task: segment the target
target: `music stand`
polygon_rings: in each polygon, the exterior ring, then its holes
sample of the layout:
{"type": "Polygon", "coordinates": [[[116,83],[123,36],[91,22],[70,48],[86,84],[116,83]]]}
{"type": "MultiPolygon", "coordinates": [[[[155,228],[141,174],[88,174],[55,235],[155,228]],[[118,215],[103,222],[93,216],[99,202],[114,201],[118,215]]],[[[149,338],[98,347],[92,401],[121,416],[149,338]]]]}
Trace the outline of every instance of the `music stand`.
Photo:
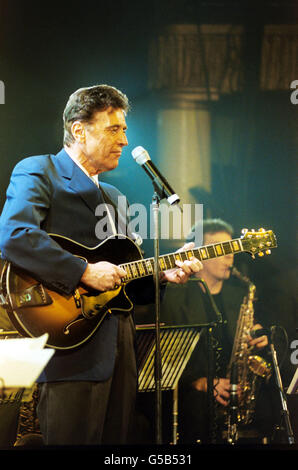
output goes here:
{"type": "Polygon", "coordinates": [[[287,390],[287,394],[298,394],[298,368],[297,368],[292,379],[290,384],[287,390]]]}
{"type": "Polygon", "coordinates": [[[39,338],[23,338],[14,330],[0,330],[0,447],[10,447],[14,445],[15,440],[17,433],[20,411],[22,403],[27,400],[30,395],[33,385],[43,369],[54,353],[54,350],[49,349],[45,350],[43,349],[48,338],[47,334],[39,338]]]}
{"type": "MultiPolygon", "coordinates": [[[[295,443],[294,436],[291,424],[287,402],[284,392],[280,371],[278,363],[276,350],[272,338],[272,334],[268,339],[269,343],[272,361],[274,373],[275,373],[275,379],[279,394],[280,398],[281,408],[281,423],[284,422],[284,429],[288,443],[291,445],[295,443]]],[[[277,327],[273,326],[272,331],[277,327]]],[[[280,429],[277,425],[275,429],[280,429]]],[[[281,430],[283,428],[280,426],[281,430]]]]}
{"type": "MultiPolygon", "coordinates": [[[[199,340],[200,336],[200,329],[206,325],[181,325],[177,326],[160,326],[160,342],[161,364],[161,391],[173,390],[173,405],[172,409],[173,425],[173,444],[177,444],[178,412],[178,386],[179,380],[189,360],[191,355],[199,340]]],[[[143,392],[151,392],[156,390],[155,381],[155,354],[156,350],[155,333],[155,326],[151,325],[140,325],[135,327],[137,332],[136,339],[138,369],[138,391],[143,392]]]]}
{"type": "Polygon", "coordinates": [[[298,367],[297,367],[289,386],[287,390],[287,399],[290,413],[291,417],[291,422],[293,429],[294,438],[296,443],[298,442],[298,367]]]}

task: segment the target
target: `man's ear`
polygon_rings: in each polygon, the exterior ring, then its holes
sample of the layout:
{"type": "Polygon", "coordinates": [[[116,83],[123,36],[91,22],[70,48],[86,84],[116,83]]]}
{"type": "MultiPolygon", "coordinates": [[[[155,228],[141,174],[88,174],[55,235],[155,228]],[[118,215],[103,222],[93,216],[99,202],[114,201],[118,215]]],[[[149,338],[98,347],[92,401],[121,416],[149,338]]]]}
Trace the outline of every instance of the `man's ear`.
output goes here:
{"type": "Polygon", "coordinates": [[[80,121],[74,121],[72,124],[71,128],[71,132],[74,138],[77,143],[85,143],[85,141],[86,137],[84,124],[80,121]]]}

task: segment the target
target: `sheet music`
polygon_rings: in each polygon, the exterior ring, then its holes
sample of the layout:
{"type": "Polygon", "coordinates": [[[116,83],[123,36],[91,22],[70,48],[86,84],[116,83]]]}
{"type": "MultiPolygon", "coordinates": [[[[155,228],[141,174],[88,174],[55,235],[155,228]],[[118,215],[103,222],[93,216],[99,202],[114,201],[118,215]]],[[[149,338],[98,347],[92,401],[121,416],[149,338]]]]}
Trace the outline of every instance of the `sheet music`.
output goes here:
{"type": "Polygon", "coordinates": [[[48,339],[48,334],[45,334],[37,338],[24,338],[8,339],[0,341],[0,387],[11,388],[15,387],[28,388],[32,387],[34,383],[55,352],[54,349],[47,348],[43,349],[48,339]]]}

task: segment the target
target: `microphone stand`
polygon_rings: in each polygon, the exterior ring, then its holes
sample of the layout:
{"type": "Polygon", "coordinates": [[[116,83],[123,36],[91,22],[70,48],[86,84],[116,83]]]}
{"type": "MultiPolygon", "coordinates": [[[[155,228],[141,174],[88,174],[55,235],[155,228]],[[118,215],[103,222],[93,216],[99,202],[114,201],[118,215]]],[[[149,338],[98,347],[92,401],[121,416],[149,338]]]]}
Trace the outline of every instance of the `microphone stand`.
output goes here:
{"type": "Polygon", "coordinates": [[[214,410],[214,396],[213,398],[214,380],[215,373],[214,370],[214,361],[215,363],[214,354],[214,347],[212,343],[214,325],[210,324],[207,329],[207,352],[208,356],[207,361],[207,404],[208,426],[208,443],[212,444],[216,443],[215,438],[213,434],[215,415],[214,410]]]}
{"type": "Polygon", "coordinates": [[[213,392],[214,388],[215,368],[215,352],[213,342],[213,332],[215,328],[222,327],[223,321],[222,315],[219,311],[213,298],[210,291],[208,286],[204,280],[200,278],[196,280],[202,284],[205,289],[208,298],[211,306],[216,316],[216,320],[208,324],[207,333],[207,351],[208,355],[207,362],[207,406],[209,422],[208,423],[208,437],[209,443],[214,444],[216,443],[216,437],[214,434],[214,426],[215,418],[214,399],[213,392]]]}
{"type": "MultiPolygon", "coordinates": [[[[274,369],[276,382],[278,389],[280,397],[281,405],[281,422],[284,421],[285,429],[287,440],[290,445],[295,444],[293,431],[291,425],[287,404],[287,400],[286,400],[279,368],[278,364],[276,351],[272,339],[272,333],[270,336],[270,350],[274,369]]],[[[271,327],[271,333],[275,328],[276,327],[271,327]]],[[[276,430],[279,428],[276,426],[276,430]]]]}
{"type": "Polygon", "coordinates": [[[155,355],[155,377],[156,399],[155,417],[156,417],[156,444],[162,444],[162,395],[161,391],[162,373],[161,353],[160,346],[160,278],[159,255],[159,213],[160,201],[168,197],[166,189],[159,180],[157,175],[152,181],[154,192],[152,199],[152,204],[154,227],[154,261],[155,301],[155,329],[156,341],[155,348],[156,346],[155,355]]]}
{"type": "Polygon", "coordinates": [[[156,400],[155,404],[156,432],[156,444],[162,444],[162,395],[161,391],[162,371],[160,341],[160,281],[159,274],[160,276],[159,257],[159,211],[160,199],[157,188],[155,186],[155,191],[152,200],[152,205],[154,225],[154,261],[155,267],[154,271],[155,293],[155,347],[156,345],[155,354],[155,384],[156,400]]]}

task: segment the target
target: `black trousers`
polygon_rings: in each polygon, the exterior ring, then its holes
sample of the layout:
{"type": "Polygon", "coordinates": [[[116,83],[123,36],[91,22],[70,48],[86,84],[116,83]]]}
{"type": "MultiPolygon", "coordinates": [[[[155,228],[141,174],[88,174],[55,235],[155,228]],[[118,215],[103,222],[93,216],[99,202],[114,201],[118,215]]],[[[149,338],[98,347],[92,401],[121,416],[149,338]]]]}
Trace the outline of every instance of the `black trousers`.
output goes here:
{"type": "Polygon", "coordinates": [[[134,326],[130,316],[119,315],[118,338],[116,361],[112,377],[103,382],[54,382],[42,384],[40,388],[40,396],[37,408],[39,422],[45,445],[87,445],[110,444],[124,444],[128,442],[134,412],[137,383],[136,365],[134,347],[134,326]]]}

